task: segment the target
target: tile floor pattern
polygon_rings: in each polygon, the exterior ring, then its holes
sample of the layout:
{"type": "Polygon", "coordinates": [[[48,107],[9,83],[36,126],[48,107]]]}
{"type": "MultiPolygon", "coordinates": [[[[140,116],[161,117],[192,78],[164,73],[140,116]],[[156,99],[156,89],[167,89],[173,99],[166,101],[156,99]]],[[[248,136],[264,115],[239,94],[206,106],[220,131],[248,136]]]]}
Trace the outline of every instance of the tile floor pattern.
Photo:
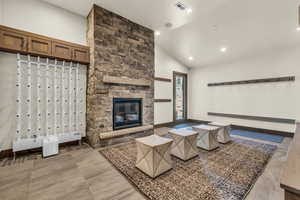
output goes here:
{"type": "MultiPolygon", "coordinates": [[[[145,198],[117,171],[114,168],[103,156],[98,153],[98,149],[93,149],[85,145],[81,147],[74,146],[66,148],[61,151],[60,155],[42,160],[39,155],[32,155],[18,158],[15,162],[5,159],[0,161],[0,200],[69,200],[141,200],[145,198]]],[[[278,148],[270,161],[261,177],[258,180],[249,194],[246,200],[283,200],[283,191],[280,187],[280,178],[287,156],[288,149],[291,139],[286,137],[282,144],[271,143],[279,146],[278,148]]],[[[161,128],[154,131],[159,135],[166,134],[169,128],[161,128]]]]}

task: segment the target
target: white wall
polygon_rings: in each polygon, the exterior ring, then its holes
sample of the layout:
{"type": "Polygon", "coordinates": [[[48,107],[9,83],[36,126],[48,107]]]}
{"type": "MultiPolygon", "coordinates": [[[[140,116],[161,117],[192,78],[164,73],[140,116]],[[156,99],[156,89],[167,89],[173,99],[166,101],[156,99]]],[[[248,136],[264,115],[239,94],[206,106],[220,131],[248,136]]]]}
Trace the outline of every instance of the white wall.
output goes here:
{"type": "MultiPolygon", "coordinates": [[[[51,37],[67,41],[86,45],[86,28],[87,30],[86,18],[72,13],[39,0],[0,0],[0,24],[11,27],[51,37]]],[[[16,128],[15,129],[16,120],[15,122],[16,107],[15,103],[16,63],[16,55],[0,52],[0,91],[2,91],[0,102],[0,151],[3,150],[10,149],[12,145],[12,141],[14,137],[16,128]]]]}
{"type": "MultiPolygon", "coordinates": [[[[155,77],[159,77],[173,79],[173,71],[188,73],[188,68],[182,64],[177,61],[173,58],[166,54],[166,52],[157,45],[155,45],[155,77]]],[[[157,124],[172,122],[173,120],[173,101],[172,102],[162,103],[155,103],[154,108],[154,123],[157,124]]],[[[171,99],[173,100],[173,82],[167,82],[155,81],[155,99],[171,99]]]]}
{"type": "Polygon", "coordinates": [[[294,131],[294,125],[247,120],[208,116],[206,112],[214,112],[236,114],[259,116],[285,118],[300,119],[300,108],[299,104],[300,96],[300,61],[299,57],[300,53],[300,46],[287,49],[283,49],[279,51],[273,51],[266,55],[242,60],[227,64],[220,65],[201,68],[192,69],[189,74],[190,82],[189,115],[189,119],[207,120],[227,122],[239,125],[290,132],[294,131]],[[281,76],[296,76],[296,82],[288,82],[268,83],[243,85],[207,87],[207,83],[229,81],[253,79],[279,77],[281,76]]]}
{"type": "Polygon", "coordinates": [[[86,40],[86,36],[87,24],[86,18],[70,12],[58,7],[53,6],[45,2],[38,0],[0,0],[0,24],[11,27],[47,36],[67,41],[85,45],[87,44],[86,40]],[[1,1],[2,3],[2,12],[1,9],[1,1]]]}
{"type": "Polygon", "coordinates": [[[3,18],[3,0],[0,0],[0,24],[2,24],[3,18]]]}
{"type": "Polygon", "coordinates": [[[17,69],[16,60],[16,55],[7,53],[0,52],[0,89],[1,93],[0,104],[0,151],[3,150],[10,149],[12,144],[16,129],[16,91],[15,87],[16,83],[17,69]]]}

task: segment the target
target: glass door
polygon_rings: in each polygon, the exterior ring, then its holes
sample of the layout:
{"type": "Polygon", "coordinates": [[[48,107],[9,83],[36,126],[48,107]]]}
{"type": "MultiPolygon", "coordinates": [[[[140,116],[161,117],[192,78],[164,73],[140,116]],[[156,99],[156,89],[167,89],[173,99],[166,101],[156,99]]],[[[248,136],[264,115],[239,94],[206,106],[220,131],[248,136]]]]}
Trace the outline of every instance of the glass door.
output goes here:
{"type": "Polygon", "coordinates": [[[173,93],[174,115],[174,121],[183,121],[187,119],[187,74],[176,72],[174,72],[173,75],[173,93]]]}

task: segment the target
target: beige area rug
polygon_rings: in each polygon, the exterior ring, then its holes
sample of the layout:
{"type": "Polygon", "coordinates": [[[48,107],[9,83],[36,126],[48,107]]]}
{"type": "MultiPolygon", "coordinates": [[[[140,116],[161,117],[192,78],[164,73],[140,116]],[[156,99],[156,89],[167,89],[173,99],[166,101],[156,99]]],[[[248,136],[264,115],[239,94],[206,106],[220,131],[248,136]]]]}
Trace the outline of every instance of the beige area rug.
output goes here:
{"type": "Polygon", "coordinates": [[[167,172],[155,179],[152,179],[135,167],[136,151],[136,144],[133,142],[114,147],[107,148],[100,151],[141,193],[151,200],[213,200],[228,199],[233,200],[244,199],[248,192],[262,172],[269,159],[273,154],[276,149],[276,146],[258,143],[251,141],[239,139],[234,139],[231,143],[224,145],[214,151],[209,152],[199,149],[199,156],[190,160],[185,162],[173,157],[173,169],[167,172]]]}

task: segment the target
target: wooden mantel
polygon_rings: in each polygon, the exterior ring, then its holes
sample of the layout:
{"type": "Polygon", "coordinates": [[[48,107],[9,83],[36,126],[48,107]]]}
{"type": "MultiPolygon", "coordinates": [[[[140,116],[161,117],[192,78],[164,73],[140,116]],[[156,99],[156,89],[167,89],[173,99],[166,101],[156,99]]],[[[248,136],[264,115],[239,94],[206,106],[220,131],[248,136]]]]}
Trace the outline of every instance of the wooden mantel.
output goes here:
{"type": "Polygon", "coordinates": [[[123,77],[109,76],[107,75],[103,77],[103,81],[104,83],[117,84],[129,85],[138,86],[144,86],[149,87],[151,86],[151,82],[150,80],[138,79],[132,79],[127,77],[123,77]]]}
{"type": "Polygon", "coordinates": [[[296,128],[295,135],[289,150],[288,157],[283,174],[280,185],[285,191],[285,200],[300,200],[300,124],[299,120],[296,124],[296,128]]]}

